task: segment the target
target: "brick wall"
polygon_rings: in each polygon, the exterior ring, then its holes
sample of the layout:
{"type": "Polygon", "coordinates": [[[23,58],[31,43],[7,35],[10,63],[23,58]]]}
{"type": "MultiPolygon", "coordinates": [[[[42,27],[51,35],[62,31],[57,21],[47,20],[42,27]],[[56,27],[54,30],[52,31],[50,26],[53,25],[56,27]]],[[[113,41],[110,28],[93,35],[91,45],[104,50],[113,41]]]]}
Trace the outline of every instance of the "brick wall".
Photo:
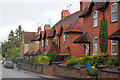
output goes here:
{"type": "Polygon", "coordinates": [[[53,74],[52,67],[53,66],[49,66],[43,65],[43,74],[46,75],[52,75],[53,74]]]}
{"type": "Polygon", "coordinates": [[[87,77],[86,72],[86,68],[83,68],[79,69],[71,67],[63,66],[57,66],[57,74],[58,72],[57,76],[68,77],[81,78],[86,78],[87,77]]]}

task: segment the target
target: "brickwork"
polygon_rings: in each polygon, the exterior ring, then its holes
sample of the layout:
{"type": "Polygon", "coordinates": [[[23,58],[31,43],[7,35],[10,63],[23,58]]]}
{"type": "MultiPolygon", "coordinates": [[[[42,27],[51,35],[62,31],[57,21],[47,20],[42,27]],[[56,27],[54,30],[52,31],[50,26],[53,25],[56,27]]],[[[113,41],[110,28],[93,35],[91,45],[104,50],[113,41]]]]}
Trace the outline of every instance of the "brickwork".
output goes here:
{"type": "MultiPolygon", "coordinates": [[[[90,45],[91,43],[90,49],[91,53],[90,51],[91,56],[93,53],[93,38],[96,37],[98,38],[98,43],[97,41],[98,47],[98,52],[96,53],[100,53],[99,38],[99,34],[100,22],[103,18],[103,12],[99,10],[98,11],[98,26],[97,27],[93,27],[93,13],[96,9],[95,4],[92,9],[91,13],[83,17],[84,19],[84,23],[83,21],[84,26],[83,30],[84,32],[88,32],[91,42],[90,45]]],[[[111,20],[111,4],[113,4],[113,2],[111,2],[108,7],[104,9],[105,17],[105,19],[107,19],[108,35],[109,36],[117,30],[118,30],[118,22],[116,22],[112,23],[111,20]]],[[[111,54],[111,40],[108,40],[108,48],[107,53],[111,54]]]]}
{"type": "Polygon", "coordinates": [[[52,66],[49,66],[43,65],[43,74],[46,75],[52,75],[53,74],[52,71],[52,66]]]}

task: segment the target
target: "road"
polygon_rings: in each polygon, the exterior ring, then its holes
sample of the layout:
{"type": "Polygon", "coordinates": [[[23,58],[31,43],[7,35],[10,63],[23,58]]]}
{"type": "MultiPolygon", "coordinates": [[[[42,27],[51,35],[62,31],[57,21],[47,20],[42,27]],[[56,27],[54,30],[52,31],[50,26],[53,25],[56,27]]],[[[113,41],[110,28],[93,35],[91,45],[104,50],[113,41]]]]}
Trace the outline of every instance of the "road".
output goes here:
{"type": "Polygon", "coordinates": [[[18,71],[14,69],[12,69],[4,68],[1,63],[1,60],[0,63],[0,79],[3,78],[40,78],[34,75],[29,74],[22,71],[18,71]]]}

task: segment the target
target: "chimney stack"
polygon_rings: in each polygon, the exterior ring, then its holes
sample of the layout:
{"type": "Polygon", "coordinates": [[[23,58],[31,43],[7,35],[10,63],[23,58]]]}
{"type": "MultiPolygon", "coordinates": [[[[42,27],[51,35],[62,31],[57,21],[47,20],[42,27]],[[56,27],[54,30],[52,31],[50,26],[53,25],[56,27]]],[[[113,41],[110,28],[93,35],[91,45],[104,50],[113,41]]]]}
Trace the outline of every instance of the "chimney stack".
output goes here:
{"type": "Polygon", "coordinates": [[[41,30],[41,26],[39,26],[38,28],[38,32],[40,35],[41,30]]]}
{"type": "Polygon", "coordinates": [[[50,24],[45,24],[44,29],[45,30],[50,29],[50,24]]]}
{"type": "Polygon", "coordinates": [[[62,10],[61,15],[61,19],[63,19],[67,16],[69,16],[70,12],[67,10],[62,10]]]}
{"type": "Polygon", "coordinates": [[[83,7],[83,3],[84,2],[80,1],[80,12],[83,8],[81,7],[83,7]]]}
{"type": "Polygon", "coordinates": [[[88,0],[81,0],[80,3],[80,11],[87,7],[89,7],[90,3],[92,0],[90,1],[91,0],[86,1],[88,0]]]}

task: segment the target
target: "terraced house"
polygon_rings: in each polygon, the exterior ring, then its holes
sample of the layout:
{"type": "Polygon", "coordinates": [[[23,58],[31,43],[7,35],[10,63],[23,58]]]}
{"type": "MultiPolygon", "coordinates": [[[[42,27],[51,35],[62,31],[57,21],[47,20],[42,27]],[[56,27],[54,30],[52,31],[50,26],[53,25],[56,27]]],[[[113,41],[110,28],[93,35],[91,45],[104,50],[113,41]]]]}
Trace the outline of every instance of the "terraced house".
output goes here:
{"type": "Polygon", "coordinates": [[[53,40],[54,40],[60,53],[59,55],[62,56],[82,57],[85,55],[93,55],[98,54],[101,52],[100,45],[99,36],[100,38],[100,27],[104,25],[101,24],[102,20],[106,20],[107,30],[107,52],[111,57],[115,57],[119,59],[120,59],[120,32],[119,34],[120,30],[120,3],[119,1],[113,2],[109,2],[105,0],[103,1],[105,2],[80,2],[80,11],[78,11],[72,14],[70,14],[68,10],[63,10],[61,13],[61,20],[57,23],[51,28],[50,29],[50,25],[45,25],[44,30],[45,31],[41,31],[41,27],[38,28],[38,33],[40,33],[36,36],[35,37],[33,41],[39,41],[39,51],[43,52],[45,54],[49,54],[51,50],[50,42],[53,40]],[[109,37],[111,40],[108,39],[109,37]]]}
{"type": "MultiPolygon", "coordinates": [[[[84,18],[83,22],[84,26],[83,31],[85,34],[83,34],[74,41],[74,43],[88,43],[89,41],[89,50],[91,55],[97,54],[101,52],[99,42],[100,42],[99,35],[100,26],[104,26],[102,25],[101,24],[101,20],[105,19],[108,21],[106,22],[107,26],[108,33],[107,37],[114,33],[116,31],[120,28],[120,4],[119,0],[118,2],[109,2],[105,1],[107,2],[95,2],[85,3],[85,5],[89,5],[85,7],[84,8],[84,3],[81,2],[81,6],[82,10],[80,16],[79,14],[79,18],[84,18]]],[[[108,40],[107,51],[108,54],[112,56],[110,57],[116,57],[120,58],[118,53],[119,53],[118,47],[119,49],[118,41],[114,40],[108,40]]]]}

